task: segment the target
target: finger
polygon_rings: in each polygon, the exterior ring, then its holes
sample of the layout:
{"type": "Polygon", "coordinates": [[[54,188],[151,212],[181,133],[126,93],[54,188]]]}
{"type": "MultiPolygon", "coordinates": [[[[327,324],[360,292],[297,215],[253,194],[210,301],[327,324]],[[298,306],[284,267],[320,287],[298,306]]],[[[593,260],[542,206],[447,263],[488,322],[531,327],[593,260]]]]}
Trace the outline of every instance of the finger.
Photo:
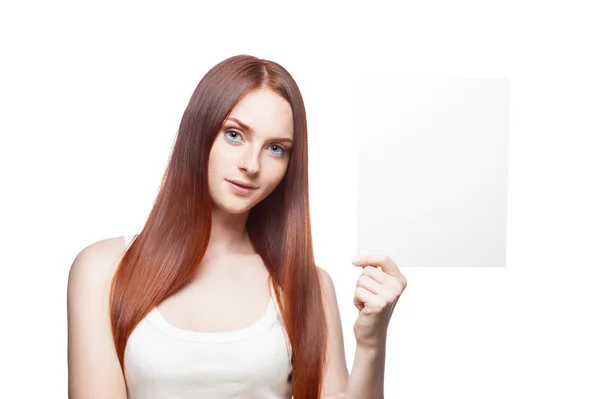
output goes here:
{"type": "Polygon", "coordinates": [[[354,301],[354,306],[360,311],[363,309],[364,305],[363,301],[358,298],[355,292],[354,301]]]}
{"type": "Polygon", "coordinates": [[[390,257],[386,255],[368,254],[358,255],[352,262],[356,266],[364,266],[369,265],[379,267],[386,273],[392,276],[399,277],[401,276],[401,272],[396,264],[390,257]]]}
{"type": "Polygon", "coordinates": [[[379,299],[389,302],[395,301],[398,295],[397,292],[403,290],[399,281],[395,278],[386,274],[380,270],[368,266],[364,269],[366,273],[375,271],[383,274],[385,278],[386,282],[382,283],[377,282],[365,273],[361,274],[357,282],[357,287],[362,287],[377,295],[379,299]]]}
{"type": "Polygon", "coordinates": [[[378,296],[365,289],[361,287],[357,287],[355,291],[355,297],[358,301],[362,302],[363,306],[360,310],[363,310],[363,308],[367,308],[368,313],[372,313],[372,311],[377,309],[381,309],[384,305],[378,296]]]}
{"type": "Polygon", "coordinates": [[[363,274],[361,274],[357,281],[357,287],[361,287],[371,292],[372,293],[377,295],[381,293],[382,289],[381,288],[381,284],[376,281],[367,275],[363,274]]]}
{"type": "Polygon", "coordinates": [[[371,266],[364,266],[361,274],[367,275],[376,281],[381,284],[385,284],[389,283],[395,279],[395,278],[382,271],[381,269],[371,266]]]}

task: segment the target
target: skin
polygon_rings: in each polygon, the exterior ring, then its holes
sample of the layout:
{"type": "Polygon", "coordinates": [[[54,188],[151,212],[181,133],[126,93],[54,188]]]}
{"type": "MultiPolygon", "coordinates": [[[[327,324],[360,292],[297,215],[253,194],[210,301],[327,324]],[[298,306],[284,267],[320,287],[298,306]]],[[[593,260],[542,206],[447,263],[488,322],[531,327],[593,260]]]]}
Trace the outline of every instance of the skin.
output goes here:
{"type": "Polygon", "coordinates": [[[208,184],[213,206],[212,217],[213,222],[210,240],[206,255],[217,257],[252,252],[249,239],[245,230],[245,225],[250,209],[270,194],[282,180],[288,167],[292,144],[276,138],[293,139],[293,117],[291,108],[287,101],[269,89],[261,89],[249,93],[243,97],[225,121],[212,146],[208,164],[208,184]],[[248,196],[236,195],[225,179],[236,179],[259,187],[248,196]],[[230,118],[235,118],[250,126],[253,132],[246,131],[230,118]]]}
{"type": "MultiPolygon", "coordinates": [[[[252,133],[243,129],[237,123],[226,120],[212,147],[209,160],[209,187],[213,203],[213,223],[210,242],[205,259],[210,261],[214,253],[216,258],[238,253],[241,251],[252,254],[250,243],[244,227],[250,209],[270,194],[282,180],[288,166],[293,142],[293,115],[289,103],[277,94],[268,89],[261,89],[247,94],[230,114],[230,118],[236,118],[253,129],[252,133]],[[226,179],[237,179],[259,187],[249,196],[240,196],[233,193],[226,179]],[[292,142],[282,141],[275,138],[287,138],[292,142]]],[[[325,270],[318,268],[325,290],[326,316],[330,325],[328,355],[330,360],[326,368],[321,398],[343,398],[348,381],[348,371],[345,358],[340,315],[333,283],[330,276],[325,270]]]]}
{"type": "Polygon", "coordinates": [[[208,164],[208,183],[212,204],[212,218],[211,235],[205,255],[196,273],[181,289],[161,302],[157,307],[167,321],[183,329],[202,332],[220,332],[238,330],[251,324],[261,317],[269,299],[268,272],[261,259],[253,250],[245,226],[250,210],[272,192],[282,180],[288,166],[293,142],[293,119],[291,107],[285,99],[268,89],[260,89],[249,93],[243,97],[222,125],[211,147],[208,164]],[[226,179],[235,179],[257,186],[250,195],[237,194],[226,179]],[[231,119],[236,119],[253,131],[249,131],[231,119]],[[215,303],[219,305],[207,307],[205,303],[215,303]]]}
{"type": "MultiPolygon", "coordinates": [[[[178,327],[194,331],[211,332],[230,331],[242,328],[260,317],[268,299],[267,270],[254,252],[244,227],[250,209],[270,194],[282,180],[288,166],[292,143],[276,139],[283,138],[293,139],[293,118],[291,108],[284,99],[269,89],[259,89],[244,96],[229,116],[248,124],[253,132],[246,131],[234,122],[226,120],[217,135],[210,152],[208,170],[208,184],[213,206],[211,235],[206,253],[197,273],[183,289],[162,301],[158,308],[165,319],[178,327]],[[226,179],[237,179],[259,187],[247,196],[235,194],[226,179]],[[209,300],[220,306],[203,307],[196,305],[209,300]],[[234,317],[222,318],[223,313],[234,317]]],[[[112,237],[89,245],[78,254],[70,269],[67,296],[68,332],[69,396],[72,399],[87,398],[126,398],[126,388],[112,339],[108,307],[111,279],[125,250],[122,237],[112,237]]],[[[329,333],[326,368],[321,399],[344,398],[349,377],[345,357],[340,315],[332,279],[325,270],[318,267],[319,275],[323,282],[325,308],[329,333]]]]}

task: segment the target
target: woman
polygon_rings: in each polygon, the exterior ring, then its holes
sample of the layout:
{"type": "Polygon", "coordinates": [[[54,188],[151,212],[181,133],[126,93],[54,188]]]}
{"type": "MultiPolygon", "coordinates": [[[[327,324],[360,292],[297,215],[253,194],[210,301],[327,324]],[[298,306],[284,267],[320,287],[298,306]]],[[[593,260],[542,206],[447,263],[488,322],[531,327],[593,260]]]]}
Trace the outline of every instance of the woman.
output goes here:
{"type": "Polygon", "coordinates": [[[68,282],[69,364],[69,394],[71,398],[289,398],[302,399],[383,397],[383,369],[386,329],[395,304],[407,283],[395,264],[387,257],[367,256],[354,264],[364,268],[356,288],[355,305],[360,311],[354,330],[358,345],[352,375],[348,376],[338,307],[331,277],[314,263],[308,203],[307,126],[302,96],[292,76],[277,63],[241,54],[225,60],[213,67],[198,84],[184,113],[157,198],[140,234],[102,240],[82,249],[72,264],[68,282]]]}

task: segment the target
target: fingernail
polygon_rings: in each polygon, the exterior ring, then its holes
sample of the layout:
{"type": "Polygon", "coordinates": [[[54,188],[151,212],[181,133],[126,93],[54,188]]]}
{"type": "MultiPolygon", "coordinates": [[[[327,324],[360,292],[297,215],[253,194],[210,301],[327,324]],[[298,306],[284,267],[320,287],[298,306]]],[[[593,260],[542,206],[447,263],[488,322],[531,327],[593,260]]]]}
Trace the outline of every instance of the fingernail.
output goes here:
{"type": "Polygon", "coordinates": [[[355,256],[352,260],[352,261],[350,262],[355,263],[360,261],[360,257],[359,256],[355,256]]]}

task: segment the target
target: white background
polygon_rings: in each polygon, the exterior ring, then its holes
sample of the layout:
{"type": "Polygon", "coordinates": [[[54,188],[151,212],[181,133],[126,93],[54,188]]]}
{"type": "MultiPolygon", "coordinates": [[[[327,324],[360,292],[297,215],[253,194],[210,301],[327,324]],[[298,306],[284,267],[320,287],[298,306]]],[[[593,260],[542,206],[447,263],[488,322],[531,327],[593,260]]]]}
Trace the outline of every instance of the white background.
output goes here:
{"type": "Polygon", "coordinates": [[[361,79],[380,76],[439,78],[509,78],[510,86],[506,268],[400,267],[409,284],[397,305],[388,335],[385,383],[386,398],[599,398],[598,282],[600,264],[599,123],[600,66],[597,59],[598,15],[591,2],[455,1],[451,2],[323,2],[319,4],[268,2],[181,3],[177,2],[3,2],[0,6],[1,69],[0,78],[0,167],[2,183],[0,222],[2,248],[0,368],[4,369],[0,396],[15,398],[63,398],[67,396],[67,357],[66,290],[70,264],[83,247],[103,238],[138,232],[154,198],[182,113],[196,84],[211,66],[232,55],[245,53],[274,60],[290,71],[302,90],[308,114],[311,212],[317,263],[330,272],[335,283],[343,321],[347,360],[351,368],[355,346],[352,328],[357,313],[352,298],[359,269],[350,263],[356,249],[357,100],[353,94],[361,79]]]}

